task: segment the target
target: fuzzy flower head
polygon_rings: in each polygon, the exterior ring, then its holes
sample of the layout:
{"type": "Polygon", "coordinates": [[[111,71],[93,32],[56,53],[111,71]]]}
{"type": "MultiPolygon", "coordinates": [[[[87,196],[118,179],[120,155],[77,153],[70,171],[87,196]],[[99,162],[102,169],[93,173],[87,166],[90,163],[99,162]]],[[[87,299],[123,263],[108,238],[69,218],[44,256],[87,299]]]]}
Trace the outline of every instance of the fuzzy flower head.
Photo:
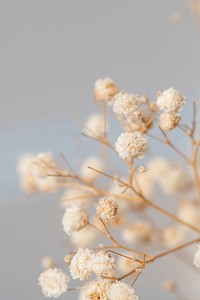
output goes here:
{"type": "Polygon", "coordinates": [[[118,138],[115,144],[115,148],[119,155],[122,159],[126,159],[131,160],[131,158],[139,158],[139,159],[143,158],[145,151],[147,143],[146,137],[145,139],[140,132],[135,131],[135,132],[130,133],[128,132],[122,133],[118,138]]]}
{"type": "Polygon", "coordinates": [[[170,227],[166,227],[163,231],[162,237],[163,239],[163,244],[168,248],[173,248],[180,245],[184,241],[185,235],[183,230],[177,226],[168,226],[170,227]]]}
{"type": "Polygon", "coordinates": [[[162,130],[166,131],[170,131],[176,128],[179,123],[179,122],[181,118],[179,114],[166,113],[162,113],[159,117],[159,125],[162,130]]]}
{"type": "Polygon", "coordinates": [[[96,253],[93,256],[91,262],[91,268],[95,274],[104,276],[106,275],[116,267],[115,264],[115,258],[113,257],[108,253],[104,251],[99,251],[101,252],[96,253]]]}
{"type": "Polygon", "coordinates": [[[49,269],[42,273],[41,274],[38,279],[39,285],[41,286],[43,294],[47,297],[52,298],[56,298],[60,296],[67,291],[68,286],[69,278],[62,270],[55,268],[53,269],[49,269]]]}
{"type": "Polygon", "coordinates": [[[99,200],[98,204],[95,205],[97,213],[98,216],[103,220],[107,221],[112,219],[117,215],[118,211],[118,207],[119,207],[116,201],[112,199],[105,197],[99,200]]]}
{"type": "Polygon", "coordinates": [[[82,249],[80,248],[76,254],[74,256],[71,261],[70,268],[70,272],[73,279],[80,279],[81,281],[86,280],[90,277],[93,272],[93,271],[91,268],[91,260],[94,254],[95,253],[91,250],[86,248],[87,249],[82,249]]]}
{"type": "Polygon", "coordinates": [[[67,235],[71,235],[72,232],[77,231],[83,228],[87,225],[88,221],[88,214],[85,208],[85,207],[78,205],[74,204],[66,208],[66,210],[62,220],[63,229],[67,235]]]}
{"type": "Polygon", "coordinates": [[[110,288],[109,297],[110,300],[122,300],[120,299],[129,300],[137,300],[139,299],[135,293],[134,289],[129,285],[125,283],[121,282],[115,282],[117,283],[113,283],[110,288]]]}
{"type": "Polygon", "coordinates": [[[84,296],[85,296],[84,299],[87,300],[110,300],[109,295],[109,289],[111,285],[110,281],[109,281],[106,279],[102,279],[98,281],[92,281],[88,286],[84,296]]]}
{"type": "Polygon", "coordinates": [[[65,191],[61,199],[60,203],[61,207],[65,208],[72,205],[72,204],[85,205],[87,206],[90,202],[91,196],[92,195],[85,191],[84,190],[71,187],[70,188],[68,187],[65,191]]]}
{"type": "MultiPolygon", "coordinates": [[[[103,135],[105,130],[104,125],[104,117],[102,114],[98,113],[92,113],[85,122],[84,125],[84,133],[89,136],[92,137],[96,138],[103,135]]],[[[106,128],[108,128],[108,124],[106,124],[106,128]]]]}
{"type": "Polygon", "coordinates": [[[79,172],[81,177],[88,181],[92,181],[96,180],[99,176],[99,173],[94,170],[90,169],[89,167],[93,168],[99,171],[103,171],[104,169],[104,161],[99,158],[95,156],[90,156],[92,157],[88,157],[82,164],[80,168],[80,172],[79,172]]]}
{"type": "Polygon", "coordinates": [[[138,96],[133,94],[129,94],[123,91],[119,93],[115,95],[115,96],[113,99],[114,103],[113,105],[113,109],[114,113],[115,113],[121,116],[121,117],[125,116],[127,117],[132,115],[136,112],[139,107],[138,102],[138,96]]]}
{"type": "Polygon", "coordinates": [[[107,78],[99,79],[95,82],[94,89],[94,96],[96,100],[101,101],[110,101],[114,96],[117,92],[117,88],[114,82],[110,77],[105,77],[107,78]]]}
{"type": "Polygon", "coordinates": [[[184,105],[185,103],[185,99],[180,92],[179,92],[172,87],[168,89],[161,93],[158,93],[157,104],[158,108],[163,111],[169,113],[176,113],[180,111],[184,105]]]}
{"type": "Polygon", "coordinates": [[[40,153],[35,156],[30,154],[25,155],[21,157],[18,163],[17,169],[20,176],[20,181],[21,187],[24,191],[28,193],[43,192],[47,192],[55,190],[59,187],[58,182],[58,178],[55,176],[48,176],[51,174],[55,174],[56,166],[53,156],[51,152],[45,153],[40,153]]]}
{"type": "Polygon", "coordinates": [[[200,245],[198,245],[198,249],[195,254],[193,261],[193,264],[198,268],[200,268],[200,245]]]}

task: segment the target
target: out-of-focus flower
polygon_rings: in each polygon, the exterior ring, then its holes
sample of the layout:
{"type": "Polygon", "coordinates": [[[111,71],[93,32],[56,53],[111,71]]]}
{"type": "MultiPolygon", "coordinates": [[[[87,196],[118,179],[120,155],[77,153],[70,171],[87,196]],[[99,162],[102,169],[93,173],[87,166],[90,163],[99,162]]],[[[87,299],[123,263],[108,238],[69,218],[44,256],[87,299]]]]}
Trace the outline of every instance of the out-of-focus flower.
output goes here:
{"type": "Polygon", "coordinates": [[[72,232],[80,230],[88,224],[88,213],[84,206],[74,204],[66,208],[66,210],[62,220],[63,229],[67,235],[71,235],[72,232]]]}
{"type": "MultiPolygon", "coordinates": [[[[98,138],[98,137],[103,135],[105,131],[104,125],[105,127],[104,121],[104,117],[102,114],[96,113],[92,113],[85,122],[84,125],[84,133],[89,136],[91,137],[98,138]]],[[[109,127],[107,121],[106,123],[106,130],[109,127]]]]}
{"type": "Polygon", "coordinates": [[[94,89],[94,96],[96,100],[101,101],[108,101],[112,100],[112,99],[117,92],[117,88],[114,82],[110,77],[105,77],[107,78],[99,79],[95,82],[94,89]]]}
{"type": "Polygon", "coordinates": [[[112,284],[110,288],[109,299],[112,300],[122,300],[120,299],[129,300],[137,300],[139,299],[135,293],[134,289],[129,285],[125,283],[119,281],[117,282],[112,284]]]}
{"type": "Polygon", "coordinates": [[[55,190],[60,186],[58,181],[56,165],[51,152],[45,153],[40,153],[36,156],[29,154],[22,156],[19,160],[17,168],[20,176],[20,181],[21,187],[24,191],[28,193],[41,192],[47,192],[55,190]]]}
{"type": "Polygon", "coordinates": [[[167,292],[175,292],[177,290],[177,286],[176,282],[172,279],[168,279],[164,282],[163,289],[167,292]]]}
{"type": "Polygon", "coordinates": [[[162,113],[159,117],[159,125],[162,130],[166,131],[170,131],[176,128],[179,123],[179,122],[181,118],[179,114],[166,113],[162,113]]]}
{"type": "Polygon", "coordinates": [[[168,89],[161,93],[160,92],[158,93],[157,104],[157,105],[161,111],[162,110],[168,113],[176,113],[180,111],[185,103],[185,99],[182,94],[173,88],[172,87],[168,89]]]}
{"type": "Polygon", "coordinates": [[[148,222],[143,220],[139,220],[122,229],[122,237],[125,242],[133,244],[147,243],[147,242],[151,241],[153,236],[154,232],[152,225],[148,222]]]}
{"type": "Polygon", "coordinates": [[[127,133],[122,133],[118,138],[115,144],[115,148],[119,155],[122,159],[127,159],[131,160],[131,158],[139,158],[139,159],[143,158],[145,151],[147,143],[146,137],[145,139],[140,132],[135,131],[135,132],[130,133],[126,132],[127,133]]]}
{"type": "Polygon", "coordinates": [[[105,197],[104,197],[99,200],[98,204],[95,205],[96,211],[97,211],[97,215],[103,220],[107,221],[112,219],[117,215],[118,211],[118,205],[116,201],[112,199],[105,197]]]}
{"type": "Polygon", "coordinates": [[[87,226],[78,231],[73,232],[70,237],[71,242],[76,246],[81,248],[85,248],[90,246],[95,240],[97,236],[96,237],[96,232],[91,226],[87,226]]]}
{"type": "Polygon", "coordinates": [[[162,237],[163,244],[168,248],[173,248],[180,245],[184,240],[185,236],[184,231],[180,228],[176,226],[170,226],[168,227],[167,227],[163,230],[162,237]]]}
{"type": "Polygon", "coordinates": [[[66,189],[61,199],[60,204],[61,206],[65,208],[72,205],[73,204],[83,205],[87,206],[90,202],[90,200],[92,195],[82,189],[79,189],[71,187],[66,189]]]}
{"type": "MultiPolygon", "coordinates": [[[[194,226],[199,227],[200,225],[200,210],[199,205],[195,202],[194,202],[187,200],[183,199],[185,200],[182,200],[178,208],[177,213],[178,218],[194,226]]],[[[186,230],[186,227],[183,229],[186,230]]]]}
{"type": "Polygon", "coordinates": [[[86,248],[87,249],[82,249],[80,248],[76,254],[74,256],[71,261],[70,268],[70,272],[73,279],[87,280],[91,275],[93,272],[93,270],[91,268],[91,260],[94,254],[95,253],[91,250],[86,248]]]}
{"type": "Polygon", "coordinates": [[[92,157],[87,158],[82,164],[80,168],[80,172],[79,173],[81,177],[88,181],[93,181],[99,177],[99,173],[94,170],[90,169],[89,167],[93,168],[99,171],[103,171],[104,169],[104,162],[99,158],[95,156],[90,156],[92,157]]]}
{"type": "Polygon", "coordinates": [[[69,278],[62,270],[54,268],[55,269],[49,269],[42,273],[41,274],[38,279],[40,285],[45,296],[51,298],[51,297],[56,298],[60,296],[67,291],[68,286],[69,278]]]}
{"type": "Polygon", "coordinates": [[[54,262],[51,256],[44,256],[41,260],[41,265],[42,269],[49,269],[54,267],[54,262]]]}
{"type": "Polygon", "coordinates": [[[141,267],[141,263],[137,262],[134,258],[133,255],[127,252],[123,253],[124,256],[119,256],[117,262],[117,266],[122,273],[124,274],[128,273],[133,270],[141,267]],[[132,256],[132,260],[131,258],[132,256]],[[125,257],[126,256],[128,257],[125,257]]]}

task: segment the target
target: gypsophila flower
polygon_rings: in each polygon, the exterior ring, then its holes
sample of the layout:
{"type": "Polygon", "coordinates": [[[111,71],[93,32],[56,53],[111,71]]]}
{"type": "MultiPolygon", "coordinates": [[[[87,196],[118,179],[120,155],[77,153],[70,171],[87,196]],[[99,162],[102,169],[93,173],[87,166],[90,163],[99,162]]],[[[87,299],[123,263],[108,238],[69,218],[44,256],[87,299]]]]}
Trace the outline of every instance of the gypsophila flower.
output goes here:
{"type": "Polygon", "coordinates": [[[107,77],[103,79],[99,79],[95,82],[94,89],[94,96],[96,100],[103,101],[110,101],[114,96],[117,92],[117,88],[114,82],[110,77],[107,77]]]}
{"type": "MultiPolygon", "coordinates": [[[[177,215],[180,219],[194,226],[199,227],[200,225],[200,210],[199,205],[195,202],[193,202],[185,199],[183,200],[182,200],[178,208],[177,215]]],[[[186,227],[183,229],[186,230],[186,227]]]]}
{"type": "Polygon", "coordinates": [[[110,300],[139,300],[139,299],[135,293],[134,289],[129,285],[125,283],[119,281],[117,282],[112,284],[110,288],[109,297],[110,300]]]}
{"type": "Polygon", "coordinates": [[[106,279],[101,279],[98,281],[94,281],[90,282],[85,293],[85,300],[109,300],[109,289],[111,285],[110,281],[106,279]]]}
{"type": "Polygon", "coordinates": [[[60,296],[67,291],[69,279],[69,277],[59,269],[55,268],[53,269],[49,269],[42,273],[41,274],[38,279],[39,283],[40,287],[41,286],[43,294],[47,297],[52,298],[50,297],[56,298],[60,296]]]}
{"type": "Polygon", "coordinates": [[[89,246],[95,241],[96,237],[96,233],[94,229],[90,226],[87,226],[82,229],[78,231],[72,233],[70,237],[71,243],[78,247],[84,248],[89,246]]]}
{"type": "Polygon", "coordinates": [[[88,206],[89,202],[90,204],[91,194],[87,192],[82,189],[79,189],[71,187],[66,189],[61,199],[60,203],[61,207],[65,208],[72,205],[72,204],[83,205],[88,206]]]}
{"type": "MultiPolygon", "coordinates": [[[[96,113],[92,113],[85,122],[84,125],[84,133],[89,136],[92,137],[96,137],[96,138],[103,135],[105,131],[104,125],[104,117],[102,114],[96,113]]],[[[106,129],[108,129],[108,124],[106,121],[106,129]]]]}
{"type": "Polygon", "coordinates": [[[140,132],[134,131],[136,132],[128,133],[130,132],[123,133],[119,136],[115,144],[115,148],[119,155],[122,159],[127,159],[131,160],[133,158],[139,158],[139,159],[143,158],[145,151],[147,143],[146,137],[145,139],[140,132]]]}
{"type": "Polygon", "coordinates": [[[63,229],[67,235],[70,235],[72,232],[80,230],[88,224],[88,214],[85,207],[78,205],[74,204],[66,208],[66,210],[62,220],[63,229]]]}
{"type": "Polygon", "coordinates": [[[193,261],[193,264],[198,268],[200,268],[200,247],[198,244],[198,249],[195,254],[193,261]]]}
{"type": "Polygon", "coordinates": [[[87,280],[91,275],[93,272],[93,270],[91,268],[91,259],[93,258],[94,254],[95,253],[91,250],[87,248],[86,249],[82,249],[80,248],[74,256],[71,261],[70,267],[70,272],[73,279],[87,280]]]}
{"type": "Polygon", "coordinates": [[[115,262],[115,258],[113,257],[108,253],[104,251],[100,251],[100,252],[94,254],[92,258],[90,264],[91,262],[91,268],[95,274],[100,275],[106,275],[116,267],[115,262]]]}
{"type": "Polygon", "coordinates": [[[57,169],[56,165],[51,152],[46,153],[40,153],[35,156],[30,154],[25,155],[21,157],[18,163],[17,169],[20,176],[20,180],[21,188],[28,193],[41,192],[46,192],[55,190],[59,187],[58,178],[55,176],[49,176],[55,174],[57,169]]]}
{"type": "Polygon", "coordinates": [[[167,227],[163,230],[162,235],[163,244],[167,247],[169,248],[173,248],[178,246],[182,243],[183,243],[185,236],[184,231],[180,228],[176,226],[170,226],[168,227],[167,227]]]}
{"type": "Polygon", "coordinates": [[[113,99],[114,103],[113,106],[113,112],[121,116],[129,116],[134,114],[137,110],[139,106],[138,105],[138,97],[137,95],[129,94],[123,91],[119,93],[115,95],[115,96],[113,99]]]}
{"type": "Polygon", "coordinates": [[[99,173],[94,170],[90,169],[89,167],[93,168],[99,171],[103,171],[104,169],[104,161],[99,158],[95,156],[90,156],[92,157],[87,158],[82,164],[80,168],[80,176],[84,178],[85,180],[89,181],[93,181],[99,177],[99,173]]]}
{"type": "Polygon", "coordinates": [[[41,268],[45,270],[46,269],[53,268],[54,266],[54,262],[51,256],[44,256],[41,261],[41,268]]]}
{"type": "Polygon", "coordinates": [[[112,199],[105,197],[99,200],[98,204],[95,205],[96,211],[97,211],[97,215],[103,220],[107,221],[112,219],[117,215],[118,211],[118,207],[119,207],[116,201],[112,199]]]}
{"type": "Polygon", "coordinates": [[[153,234],[154,234],[154,230],[152,226],[149,222],[142,220],[138,220],[140,221],[137,221],[124,228],[123,229],[121,233],[122,233],[122,237],[126,243],[135,244],[146,243],[152,240],[153,234]]]}
{"type": "Polygon", "coordinates": [[[177,286],[176,282],[172,279],[167,279],[164,283],[163,287],[165,291],[170,292],[175,292],[177,290],[177,286]]]}
{"type": "Polygon", "coordinates": [[[164,111],[168,113],[176,113],[180,111],[185,103],[185,99],[178,91],[171,87],[163,92],[158,94],[157,103],[157,107],[158,105],[159,109],[164,111]]]}
{"type": "Polygon", "coordinates": [[[168,113],[162,113],[159,117],[159,125],[162,130],[166,131],[170,131],[176,128],[177,124],[178,125],[181,118],[180,115],[176,114],[168,113]]]}

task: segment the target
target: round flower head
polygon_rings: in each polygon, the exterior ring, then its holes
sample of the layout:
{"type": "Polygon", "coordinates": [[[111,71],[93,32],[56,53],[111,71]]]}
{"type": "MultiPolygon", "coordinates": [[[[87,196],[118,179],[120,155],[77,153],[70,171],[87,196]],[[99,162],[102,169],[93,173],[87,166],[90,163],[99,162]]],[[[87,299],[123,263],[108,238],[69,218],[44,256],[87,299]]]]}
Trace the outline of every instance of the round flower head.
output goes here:
{"type": "Polygon", "coordinates": [[[167,247],[169,248],[173,248],[180,245],[184,240],[185,236],[184,231],[180,228],[176,226],[172,226],[165,228],[162,235],[163,240],[163,244],[167,247]]]}
{"type": "Polygon", "coordinates": [[[115,95],[115,96],[113,99],[114,102],[113,107],[113,112],[123,117],[123,116],[127,116],[126,117],[134,114],[137,110],[139,106],[138,104],[138,100],[137,95],[129,94],[123,91],[119,93],[115,95]]]}
{"type": "MultiPolygon", "coordinates": [[[[104,133],[104,116],[101,114],[97,113],[93,113],[93,114],[89,116],[87,120],[85,121],[84,126],[84,133],[89,136],[92,137],[96,137],[96,138],[103,135],[104,133]]],[[[108,128],[108,124],[106,124],[106,128],[108,128]]]]}
{"type": "Polygon", "coordinates": [[[18,167],[17,168],[20,176],[21,184],[22,189],[28,193],[32,193],[40,191],[41,192],[46,192],[55,190],[59,187],[58,182],[58,178],[55,176],[48,176],[51,174],[55,174],[56,166],[52,153],[48,152],[46,153],[40,153],[35,156],[31,155],[26,155],[22,156],[18,163],[18,167]]]}
{"type": "Polygon", "coordinates": [[[95,82],[94,89],[94,96],[96,100],[103,101],[108,101],[112,99],[113,97],[117,92],[117,88],[114,83],[114,81],[109,77],[107,77],[103,79],[99,79],[95,82]]]}
{"type": "Polygon", "coordinates": [[[101,251],[99,252],[94,254],[91,261],[91,268],[95,274],[104,276],[106,275],[116,267],[115,264],[115,258],[110,255],[111,254],[104,252],[106,251],[101,251]]]}
{"type": "Polygon", "coordinates": [[[180,111],[185,103],[185,99],[178,91],[171,87],[163,92],[158,94],[157,103],[158,108],[168,113],[176,113],[180,111]]]}
{"type": "Polygon", "coordinates": [[[138,300],[138,298],[136,294],[135,293],[134,289],[129,285],[125,283],[121,282],[118,281],[118,282],[112,284],[110,288],[109,297],[110,300],[122,300],[120,299],[129,300],[138,300]]]}
{"type": "Polygon", "coordinates": [[[68,286],[69,278],[66,274],[62,272],[62,270],[54,268],[55,269],[49,269],[42,273],[41,274],[38,279],[39,283],[40,287],[41,286],[43,294],[47,297],[52,298],[50,297],[56,298],[60,296],[67,291],[68,286]]]}
{"type": "Polygon", "coordinates": [[[78,231],[72,233],[71,236],[71,242],[76,246],[83,248],[90,246],[95,240],[96,238],[96,233],[94,229],[90,226],[87,226],[82,229],[78,231]]]}
{"type": "Polygon", "coordinates": [[[198,249],[196,253],[195,254],[193,261],[193,264],[198,268],[200,268],[200,247],[198,244],[198,249]]]}
{"type": "Polygon", "coordinates": [[[147,221],[139,220],[129,226],[125,227],[122,231],[122,237],[126,243],[135,244],[146,243],[152,240],[152,239],[154,232],[152,225],[148,222],[147,221]]]}
{"type": "Polygon", "coordinates": [[[98,216],[103,220],[107,221],[112,219],[117,215],[118,211],[118,205],[116,201],[115,200],[104,197],[99,200],[98,204],[95,205],[97,213],[98,216]]]}
{"type": "Polygon", "coordinates": [[[62,221],[63,228],[65,232],[67,235],[71,235],[72,232],[77,231],[81,229],[87,225],[88,221],[88,214],[85,208],[85,207],[78,205],[74,204],[68,207],[67,207],[64,215],[62,221]]]}
{"type": "Polygon", "coordinates": [[[127,133],[122,133],[118,138],[115,144],[115,148],[119,155],[122,159],[127,159],[131,160],[131,158],[139,158],[139,159],[143,158],[145,151],[147,143],[146,137],[145,139],[140,132],[135,131],[135,132],[130,133],[126,132],[127,133]]]}
{"type": "Polygon", "coordinates": [[[76,254],[74,256],[71,261],[70,267],[69,267],[71,275],[73,279],[87,280],[93,272],[93,271],[91,268],[91,260],[93,257],[94,253],[93,251],[86,248],[87,249],[82,249],[80,248],[76,254]]]}
{"type": "Polygon", "coordinates": [[[104,162],[99,158],[95,156],[90,156],[92,157],[87,158],[82,164],[80,168],[80,176],[84,178],[85,180],[89,181],[93,181],[99,177],[99,173],[94,170],[90,169],[89,167],[93,168],[99,171],[103,171],[104,169],[104,162]]]}
{"type": "Polygon", "coordinates": [[[168,113],[162,113],[159,117],[159,125],[162,130],[165,130],[170,131],[176,128],[177,124],[178,125],[181,118],[180,119],[180,115],[176,114],[168,113]]]}
{"type": "Polygon", "coordinates": [[[101,279],[98,281],[94,281],[90,282],[85,293],[85,300],[110,300],[109,295],[109,290],[111,283],[106,279],[101,279]]]}

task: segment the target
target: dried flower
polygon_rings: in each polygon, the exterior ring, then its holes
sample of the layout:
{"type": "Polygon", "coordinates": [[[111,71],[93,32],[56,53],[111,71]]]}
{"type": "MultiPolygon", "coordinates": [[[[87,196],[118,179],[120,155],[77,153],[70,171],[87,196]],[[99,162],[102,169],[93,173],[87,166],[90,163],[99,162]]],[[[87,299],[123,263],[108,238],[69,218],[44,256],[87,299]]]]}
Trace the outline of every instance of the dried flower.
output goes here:
{"type": "Polygon", "coordinates": [[[71,187],[66,189],[61,199],[60,203],[61,207],[65,208],[72,205],[72,204],[83,205],[87,206],[90,202],[91,196],[91,194],[83,190],[71,187]]]}
{"type": "MultiPolygon", "coordinates": [[[[177,214],[178,218],[179,218],[184,221],[194,226],[199,227],[200,225],[200,209],[198,204],[194,202],[190,201],[183,199],[185,200],[182,200],[178,208],[177,214]]],[[[183,229],[186,230],[186,228],[183,229]]]]}
{"type": "Polygon", "coordinates": [[[90,282],[85,293],[85,298],[82,299],[89,300],[109,300],[109,289],[111,284],[109,280],[105,279],[101,279],[98,281],[94,281],[90,282]]]}
{"type": "Polygon", "coordinates": [[[83,163],[80,168],[80,176],[86,180],[89,181],[93,181],[98,178],[99,174],[99,173],[94,170],[102,171],[104,170],[104,162],[99,158],[94,156],[90,156],[92,157],[87,158],[83,163]],[[94,168],[95,170],[90,169],[89,167],[94,168]]]}
{"type": "Polygon", "coordinates": [[[110,77],[107,77],[103,79],[99,79],[95,82],[94,91],[94,96],[96,100],[103,101],[108,101],[112,100],[112,99],[117,92],[117,88],[114,82],[110,77]]]}
{"type": "Polygon", "coordinates": [[[118,282],[112,284],[110,288],[109,299],[112,300],[122,300],[120,299],[129,300],[137,300],[139,299],[135,293],[134,289],[129,285],[125,283],[121,282],[118,281],[118,282]]]}
{"type": "Polygon", "coordinates": [[[171,88],[168,89],[161,93],[158,93],[157,104],[157,105],[161,111],[162,110],[168,113],[176,113],[180,111],[185,103],[185,99],[178,91],[171,87],[171,88]]]}
{"type": "Polygon", "coordinates": [[[87,226],[78,231],[76,231],[72,233],[70,239],[71,237],[71,242],[76,246],[81,248],[85,248],[89,246],[94,242],[96,238],[96,234],[95,230],[91,227],[89,226],[87,226]]]}
{"type": "Polygon", "coordinates": [[[41,265],[42,269],[49,269],[54,267],[54,262],[51,256],[44,256],[41,261],[41,265]]]}
{"type": "Polygon", "coordinates": [[[163,231],[162,235],[163,243],[166,247],[173,248],[180,245],[184,240],[185,236],[184,231],[180,228],[176,226],[170,226],[166,228],[163,231]]]}
{"type": "Polygon", "coordinates": [[[127,159],[131,160],[131,158],[139,158],[139,159],[143,158],[144,155],[147,142],[146,138],[143,137],[140,132],[135,131],[135,132],[130,133],[126,132],[127,133],[122,133],[118,138],[115,144],[115,148],[119,155],[122,159],[127,159]]]}
{"type": "Polygon", "coordinates": [[[64,215],[62,221],[63,229],[67,235],[71,235],[72,232],[77,231],[81,229],[87,225],[88,221],[88,214],[85,208],[85,207],[78,205],[74,204],[69,207],[67,207],[64,215]]]}
{"type": "Polygon", "coordinates": [[[104,251],[101,251],[95,254],[94,254],[91,260],[91,268],[95,274],[105,276],[116,267],[115,262],[115,258],[113,257],[108,253],[104,251]]]}
{"type": "Polygon", "coordinates": [[[41,274],[38,279],[39,283],[40,287],[41,286],[43,294],[47,297],[52,298],[50,297],[56,298],[60,296],[67,291],[68,286],[69,278],[66,274],[62,272],[62,270],[54,268],[55,269],[49,269],[42,273],[41,274]]]}
{"type": "Polygon", "coordinates": [[[107,221],[112,219],[117,215],[118,211],[118,205],[116,201],[112,199],[105,197],[99,200],[98,204],[95,205],[96,211],[97,211],[97,215],[103,220],[107,221]]]}
{"type": "Polygon", "coordinates": [[[193,264],[198,268],[200,268],[200,247],[198,244],[198,249],[195,254],[193,261],[193,264]]]}
{"type": "Polygon", "coordinates": [[[175,281],[171,279],[167,279],[164,283],[163,287],[166,292],[175,292],[177,289],[177,285],[175,281]]]}
{"type": "Polygon", "coordinates": [[[59,187],[58,180],[57,176],[49,176],[55,174],[56,174],[56,165],[54,161],[53,156],[51,152],[41,153],[35,156],[30,154],[25,155],[21,157],[18,163],[18,167],[17,167],[20,177],[21,182],[21,186],[24,191],[28,193],[41,192],[53,191],[59,187]]]}
{"type": "Polygon", "coordinates": [[[176,114],[168,113],[162,113],[159,118],[159,125],[162,130],[166,131],[170,131],[176,128],[177,124],[178,125],[181,118],[180,115],[176,114]]]}
{"type": "Polygon", "coordinates": [[[123,238],[125,242],[133,244],[147,243],[148,242],[152,239],[154,231],[152,226],[149,222],[141,220],[139,221],[134,222],[136,223],[132,223],[128,226],[122,229],[122,238],[123,238]]]}
{"type": "Polygon", "coordinates": [[[91,275],[93,272],[93,270],[91,268],[91,259],[93,258],[94,252],[91,250],[87,248],[86,249],[82,249],[80,248],[76,254],[74,256],[71,261],[70,268],[70,272],[73,279],[87,280],[91,275]]]}
{"type": "Polygon", "coordinates": [[[119,93],[115,95],[115,96],[113,99],[114,103],[113,106],[113,112],[123,117],[124,116],[130,116],[134,114],[138,108],[138,97],[137,95],[129,94],[123,91],[119,93]]]}
{"type": "MultiPolygon", "coordinates": [[[[84,133],[89,136],[91,137],[95,137],[96,138],[103,135],[105,130],[104,125],[104,116],[101,114],[97,113],[94,113],[89,116],[89,118],[85,121],[84,126],[84,133]]],[[[108,130],[108,123],[106,123],[106,127],[108,130]]]]}

